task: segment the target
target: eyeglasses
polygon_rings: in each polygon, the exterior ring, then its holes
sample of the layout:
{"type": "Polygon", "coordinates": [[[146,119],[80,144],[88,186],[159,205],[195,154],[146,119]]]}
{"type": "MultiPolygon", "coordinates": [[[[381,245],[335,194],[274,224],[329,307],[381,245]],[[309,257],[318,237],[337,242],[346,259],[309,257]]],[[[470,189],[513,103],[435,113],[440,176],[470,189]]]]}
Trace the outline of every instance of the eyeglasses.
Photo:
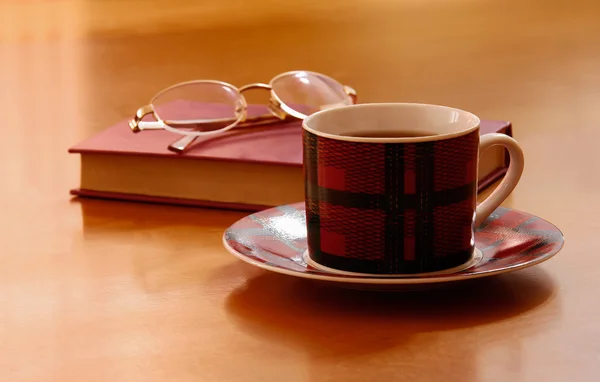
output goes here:
{"type": "Polygon", "coordinates": [[[225,132],[235,127],[249,127],[275,123],[291,119],[304,119],[309,115],[321,110],[354,104],[357,98],[355,90],[323,74],[309,71],[290,71],[275,76],[268,84],[254,83],[238,88],[228,83],[211,80],[198,80],[179,83],[164,89],[154,96],[149,104],[138,109],[134,118],[128,123],[134,133],[146,130],[167,130],[184,136],[169,146],[170,151],[184,152],[196,138],[225,132]],[[267,108],[269,113],[256,116],[248,116],[249,106],[242,93],[247,90],[256,88],[270,90],[270,99],[267,108]],[[156,121],[142,121],[143,116],[152,114],[156,121]]]}

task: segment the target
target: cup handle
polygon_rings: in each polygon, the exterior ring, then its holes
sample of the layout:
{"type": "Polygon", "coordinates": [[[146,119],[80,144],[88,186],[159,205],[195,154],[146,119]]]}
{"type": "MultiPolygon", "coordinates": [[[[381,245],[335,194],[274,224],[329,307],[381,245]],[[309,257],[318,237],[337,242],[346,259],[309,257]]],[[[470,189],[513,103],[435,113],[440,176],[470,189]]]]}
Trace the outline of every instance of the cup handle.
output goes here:
{"type": "Polygon", "coordinates": [[[506,134],[498,133],[490,133],[481,136],[479,147],[479,155],[481,156],[483,152],[492,146],[497,145],[501,145],[507,148],[510,158],[509,167],[506,174],[501,182],[493,192],[484,201],[477,205],[476,210],[475,227],[479,227],[504,200],[509,196],[516,186],[520,179],[524,168],[524,155],[522,150],[516,140],[506,134]]]}

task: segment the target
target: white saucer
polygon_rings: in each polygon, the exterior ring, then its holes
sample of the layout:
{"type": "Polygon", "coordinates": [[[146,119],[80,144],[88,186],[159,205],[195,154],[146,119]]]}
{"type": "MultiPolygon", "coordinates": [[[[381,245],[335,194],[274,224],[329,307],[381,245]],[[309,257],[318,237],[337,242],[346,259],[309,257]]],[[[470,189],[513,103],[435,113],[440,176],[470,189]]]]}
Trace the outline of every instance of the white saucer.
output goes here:
{"type": "Polygon", "coordinates": [[[226,249],[236,257],[248,263],[266,270],[301,278],[329,282],[342,286],[363,289],[373,287],[377,289],[394,290],[409,285],[428,285],[468,280],[510,272],[529,267],[547,260],[559,252],[564,243],[563,235],[557,227],[545,220],[527,213],[507,208],[498,208],[482,225],[477,231],[475,237],[475,245],[477,249],[470,261],[462,266],[441,271],[415,275],[374,275],[334,270],[317,264],[304,254],[307,250],[304,202],[267,209],[247,216],[228,227],[223,236],[223,242],[226,249]]]}

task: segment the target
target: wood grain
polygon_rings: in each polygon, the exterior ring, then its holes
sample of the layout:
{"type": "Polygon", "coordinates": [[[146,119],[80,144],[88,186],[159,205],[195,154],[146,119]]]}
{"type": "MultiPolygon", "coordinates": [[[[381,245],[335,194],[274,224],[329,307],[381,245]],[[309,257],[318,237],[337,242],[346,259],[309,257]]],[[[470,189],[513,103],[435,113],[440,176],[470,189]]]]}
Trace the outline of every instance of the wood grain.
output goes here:
{"type": "Polygon", "coordinates": [[[434,381],[596,381],[600,372],[600,333],[598,327],[600,276],[599,214],[600,160],[597,147],[600,118],[600,3],[592,1],[345,0],[280,2],[273,0],[170,1],[164,0],[0,1],[1,202],[0,239],[0,380],[5,381],[434,381]],[[560,255],[538,267],[476,283],[460,290],[410,295],[381,295],[338,290],[265,273],[233,259],[221,246],[222,230],[244,215],[235,212],[88,200],[71,200],[67,191],[78,184],[79,158],[67,155],[67,147],[132,114],[158,90],[177,81],[200,78],[220,79],[237,85],[264,80],[289,69],[307,69],[325,72],[357,89],[360,102],[407,101],[447,104],[474,112],[484,119],[509,119],[526,154],[526,170],[517,189],[504,205],[539,215],[561,227],[568,241],[560,255]]]}

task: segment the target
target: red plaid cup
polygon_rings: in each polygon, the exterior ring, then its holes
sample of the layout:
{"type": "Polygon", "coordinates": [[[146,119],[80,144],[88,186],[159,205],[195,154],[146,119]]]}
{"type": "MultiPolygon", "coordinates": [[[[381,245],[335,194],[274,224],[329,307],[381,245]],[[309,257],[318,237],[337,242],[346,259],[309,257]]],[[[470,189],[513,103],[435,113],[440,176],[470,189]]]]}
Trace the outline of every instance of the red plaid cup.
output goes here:
{"type": "Polygon", "coordinates": [[[524,159],[522,150],[514,139],[504,134],[487,134],[480,138],[480,119],[468,112],[449,107],[423,104],[386,103],[352,105],[317,112],[303,121],[303,142],[308,250],[309,257],[320,265],[344,271],[378,274],[411,274],[437,271],[455,267],[469,261],[474,251],[474,230],[504,201],[517,185],[523,171],[524,159]],[[492,145],[505,145],[510,155],[510,167],[502,182],[484,202],[477,204],[478,155],[492,145]]]}

